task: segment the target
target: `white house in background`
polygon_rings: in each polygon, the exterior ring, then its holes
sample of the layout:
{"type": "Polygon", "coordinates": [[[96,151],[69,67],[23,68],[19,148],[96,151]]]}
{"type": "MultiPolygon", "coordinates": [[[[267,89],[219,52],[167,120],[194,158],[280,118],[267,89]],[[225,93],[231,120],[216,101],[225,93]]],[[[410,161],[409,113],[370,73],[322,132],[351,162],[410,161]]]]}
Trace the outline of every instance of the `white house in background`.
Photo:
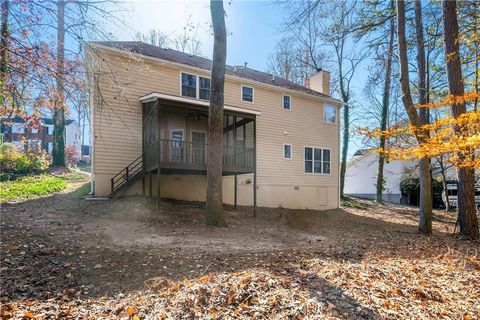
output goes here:
{"type": "MultiPolygon", "coordinates": [[[[347,165],[345,180],[344,194],[371,199],[375,199],[376,193],[376,184],[379,154],[367,149],[357,151],[354,155],[354,157],[347,165]]],[[[400,184],[404,177],[416,169],[418,161],[395,160],[386,162],[384,167],[385,187],[382,197],[384,201],[395,203],[401,203],[402,195],[400,188],[400,184]]]]}
{"type": "MultiPolygon", "coordinates": [[[[353,158],[347,165],[344,192],[347,195],[370,199],[375,199],[376,195],[376,183],[377,179],[379,154],[367,149],[363,150],[359,150],[355,153],[353,158]]],[[[400,188],[401,181],[405,178],[418,170],[418,159],[412,160],[394,160],[386,161],[384,167],[384,173],[385,183],[382,197],[384,201],[394,203],[408,203],[408,195],[402,195],[400,188]]],[[[433,177],[441,179],[439,165],[433,161],[431,166],[433,177]]],[[[456,180],[456,170],[452,167],[448,167],[446,175],[447,180],[456,180]]]]}
{"type": "MultiPolygon", "coordinates": [[[[40,118],[40,127],[37,128],[28,123],[21,117],[15,117],[13,118],[4,118],[0,120],[1,126],[2,141],[9,142],[15,145],[18,149],[23,150],[37,146],[51,154],[53,147],[53,119],[49,118],[40,118]]],[[[81,160],[81,131],[79,126],[75,120],[69,119],[65,119],[65,145],[70,146],[71,145],[75,147],[77,155],[77,159],[81,160]]]]}

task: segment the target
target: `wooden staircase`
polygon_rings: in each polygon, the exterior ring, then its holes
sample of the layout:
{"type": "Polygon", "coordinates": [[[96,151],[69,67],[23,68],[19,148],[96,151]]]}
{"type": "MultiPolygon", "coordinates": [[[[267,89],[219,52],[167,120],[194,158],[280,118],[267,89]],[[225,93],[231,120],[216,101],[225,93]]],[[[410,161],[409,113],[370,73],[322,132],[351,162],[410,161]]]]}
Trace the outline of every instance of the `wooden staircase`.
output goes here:
{"type": "Polygon", "coordinates": [[[127,166],[114,176],[111,179],[111,192],[110,196],[113,196],[121,192],[126,190],[134,184],[145,176],[145,172],[143,162],[144,155],[142,154],[127,166]]]}

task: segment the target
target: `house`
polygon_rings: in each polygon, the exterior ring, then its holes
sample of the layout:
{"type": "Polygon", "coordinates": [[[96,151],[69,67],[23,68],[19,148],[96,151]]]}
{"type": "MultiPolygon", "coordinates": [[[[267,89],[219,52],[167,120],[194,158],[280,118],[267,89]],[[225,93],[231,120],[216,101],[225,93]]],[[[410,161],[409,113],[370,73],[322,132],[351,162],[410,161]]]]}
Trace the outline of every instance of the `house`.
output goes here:
{"type": "MultiPolygon", "coordinates": [[[[40,118],[39,120],[40,126],[37,127],[30,124],[21,117],[17,116],[13,118],[5,118],[1,120],[2,141],[6,142],[10,142],[22,150],[39,147],[51,154],[53,147],[53,119],[49,118],[40,118]]],[[[81,131],[76,121],[71,119],[65,119],[65,143],[67,146],[71,145],[75,147],[79,158],[80,158],[81,131]]]]}
{"type": "MultiPolygon", "coordinates": [[[[204,201],[206,190],[206,154],[211,60],[138,42],[88,42],[86,46],[86,64],[91,85],[92,153],[92,169],[93,191],[96,196],[107,196],[120,192],[193,201],[204,201]]],[[[225,203],[251,206],[323,209],[337,208],[339,203],[339,110],[343,103],[329,96],[330,83],[329,73],[321,70],[310,78],[310,88],[298,85],[281,78],[243,66],[226,66],[224,115],[223,198],[225,203]]]]}
{"type": "MultiPolygon", "coordinates": [[[[344,194],[369,199],[376,199],[376,188],[378,169],[378,164],[379,154],[369,149],[357,150],[352,159],[347,165],[345,179],[344,194]]],[[[382,199],[387,202],[409,204],[413,204],[409,199],[409,195],[402,194],[400,187],[401,182],[407,177],[417,174],[418,168],[418,159],[411,160],[390,160],[385,162],[384,167],[384,190],[382,195],[382,199]]],[[[437,161],[433,158],[431,168],[433,177],[439,180],[442,180],[440,169],[437,161]]],[[[453,166],[448,166],[446,170],[446,178],[450,180],[456,179],[456,172],[453,166]]]]}

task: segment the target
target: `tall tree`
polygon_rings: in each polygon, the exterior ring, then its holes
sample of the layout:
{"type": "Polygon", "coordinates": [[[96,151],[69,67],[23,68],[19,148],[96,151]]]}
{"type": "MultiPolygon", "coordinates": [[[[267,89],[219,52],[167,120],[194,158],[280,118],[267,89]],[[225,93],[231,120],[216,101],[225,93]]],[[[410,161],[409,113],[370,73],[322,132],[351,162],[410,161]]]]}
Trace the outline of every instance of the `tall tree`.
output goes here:
{"type": "MultiPolygon", "coordinates": [[[[405,5],[404,0],[397,0],[397,31],[400,68],[400,82],[403,95],[402,100],[410,122],[416,129],[416,139],[418,144],[423,144],[426,140],[425,132],[422,128],[422,121],[414,105],[410,89],[409,70],[407,51],[406,24],[405,5]]],[[[420,191],[420,215],[419,232],[427,234],[431,233],[432,200],[431,177],[429,166],[429,161],[427,157],[423,156],[420,160],[419,169],[420,191]]]]}
{"type": "MultiPolygon", "coordinates": [[[[415,1],[415,21],[416,33],[417,55],[418,90],[419,98],[419,104],[423,105],[427,104],[428,100],[427,85],[426,80],[427,70],[425,54],[422,9],[422,1],[415,1]]],[[[423,195],[426,198],[420,199],[420,206],[424,208],[424,210],[420,210],[420,215],[419,228],[420,232],[428,234],[432,233],[432,210],[433,204],[432,187],[430,167],[430,158],[425,156],[420,159],[419,166],[419,177],[423,177],[425,179],[420,182],[428,193],[423,195]]],[[[429,123],[427,108],[420,108],[419,113],[419,117],[420,125],[423,126],[429,123]]],[[[422,138],[428,137],[429,131],[423,129],[421,133],[422,138]]]]}
{"type": "MultiPolygon", "coordinates": [[[[457,96],[464,96],[464,84],[462,74],[460,55],[459,36],[459,29],[457,17],[457,5],[456,1],[448,0],[450,1],[443,1],[443,27],[444,41],[448,86],[450,94],[457,96]]],[[[474,169],[470,167],[458,167],[458,219],[460,227],[460,233],[463,235],[473,239],[478,239],[479,235],[478,222],[475,209],[474,174],[474,169]]],[[[458,102],[452,106],[453,117],[458,118],[467,111],[465,102],[458,102]]],[[[462,127],[458,124],[454,129],[456,133],[462,135],[462,127]]],[[[472,157],[472,154],[467,154],[459,153],[459,158],[472,157]]]]}
{"type": "MultiPolygon", "coordinates": [[[[389,111],[390,97],[391,81],[392,69],[393,51],[395,31],[395,24],[392,16],[389,20],[389,38],[385,68],[384,91],[383,90],[382,104],[380,128],[384,132],[387,128],[387,123],[389,111]]],[[[378,169],[376,187],[376,201],[380,203],[384,201],[382,197],[384,185],[384,166],[386,158],[384,153],[379,153],[378,169]]],[[[379,142],[379,148],[384,149],[386,144],[386,137],[382,135],[379,142]]],[[[394,2],[390,0],[390,9],[394,11],[394,2]]]]}
{"type": "Polygon", "coordinates": [[[1,21],[0,56],[0,105],[3,106],[5,98],[4,91],[4,85],[6,78],[8,70],[7,57],[8,37],[8,24],[9,4],[9,0],[3,0],[1,4],[1,21]]]}
{"type": "Polygon", "coordinates": [[[53,137],[52,164],[55,166],[66,166],[65,159],[65,113],[64,74],[65,48],[65,1],[57,1],[57,53],[56,92],[53,115],[54,128],[53,137]]]}
{"type": "Polygon", "coordinates": [[[222,0],[211,0],[210,5],[214,38],[213,61],[211,73],[211,92],[209,112],[208,144],[207,149],[207,179],[206,202],[206,223],[211,225],[222,226],[226,226],[223,210],[222,183],[223,147],[223,119],[224,97],[225,70],[227,47],[227,42],[225,20],[225,14],[222,0]]]}

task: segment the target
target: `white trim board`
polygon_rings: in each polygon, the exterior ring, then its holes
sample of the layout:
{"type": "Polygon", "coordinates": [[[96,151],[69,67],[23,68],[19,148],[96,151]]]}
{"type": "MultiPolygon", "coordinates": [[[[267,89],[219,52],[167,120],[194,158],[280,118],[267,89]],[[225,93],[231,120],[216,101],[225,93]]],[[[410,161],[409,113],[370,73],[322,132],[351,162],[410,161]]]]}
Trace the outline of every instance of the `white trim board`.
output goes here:
{"type": "MultiPolygon", "coordinates": [[[[139,100],[143,103],[154,101],[159,98],[161,99],[170,100],[174,101],[187,103],[209,107],[210,103],[206,101],[199,100],[191,98],[181,97],[165,94],[153,92],[139,98],[139,100]]],[[[260,116],[262,112],[258,111],[252,110],[239,107],[224,105],[225,110],[233,111],[243,113],[252,114],[260,116]]]]}

